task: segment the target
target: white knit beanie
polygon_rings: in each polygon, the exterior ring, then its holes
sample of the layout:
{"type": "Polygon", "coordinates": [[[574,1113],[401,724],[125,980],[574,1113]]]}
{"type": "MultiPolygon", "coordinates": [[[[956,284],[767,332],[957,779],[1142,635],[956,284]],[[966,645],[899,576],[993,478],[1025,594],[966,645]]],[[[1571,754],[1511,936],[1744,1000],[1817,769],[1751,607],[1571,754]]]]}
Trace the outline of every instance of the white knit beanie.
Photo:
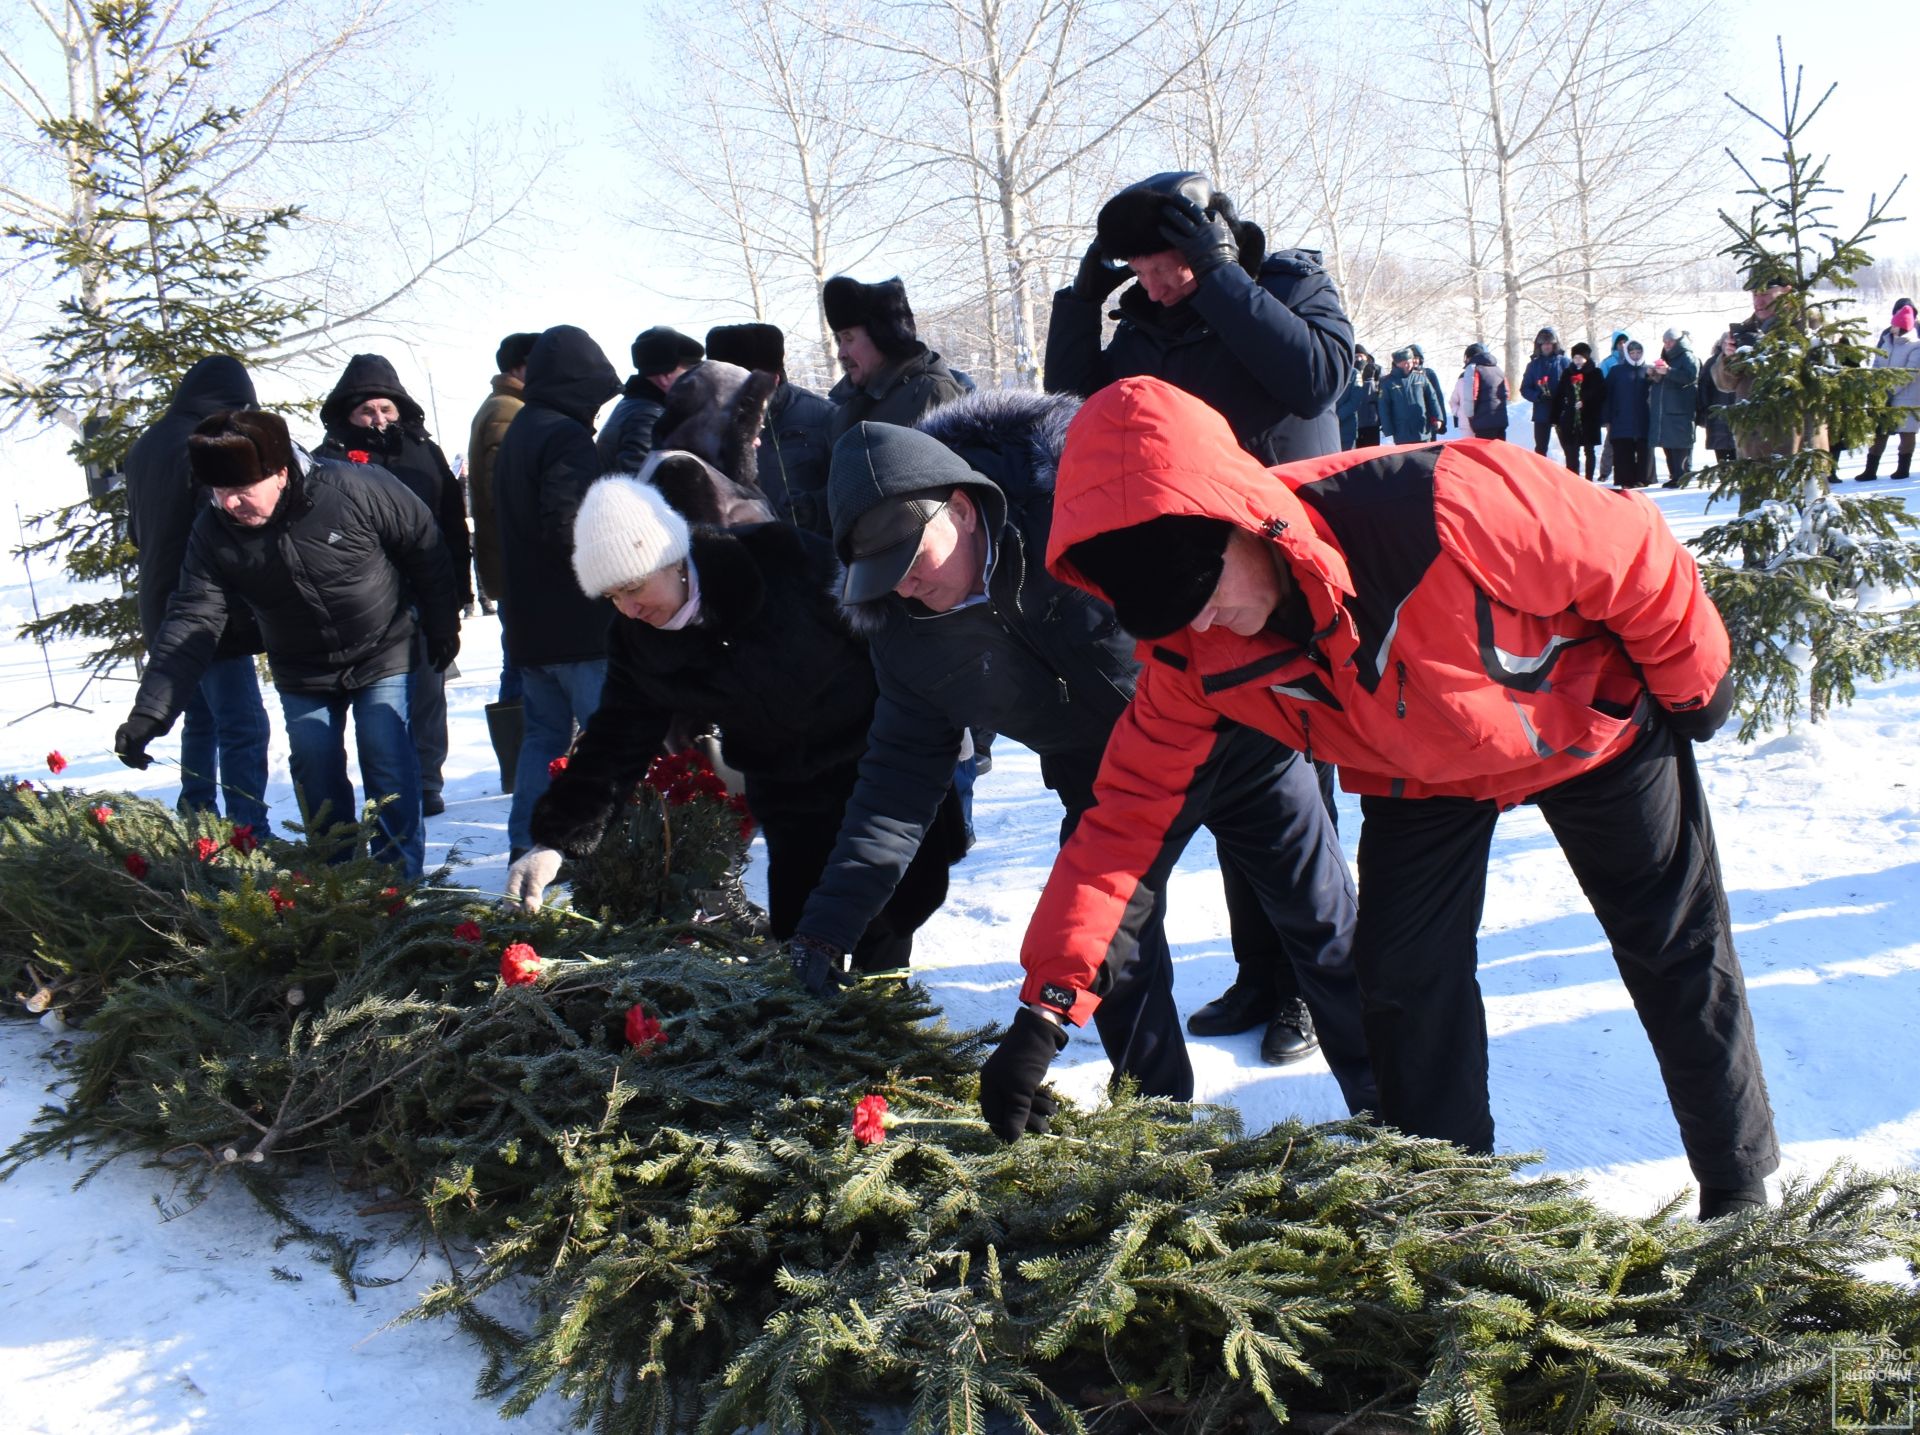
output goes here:
{"type": "Polygon", "coordinates": [[[611,475],[597,480],[588,489],[578,509],[574,525],[573,566],[584,594],[597,597],[641,582],[654,573],[686,557],[689,547],[689,530],[685,521],[653,486],[629,475],[611,475]]]}

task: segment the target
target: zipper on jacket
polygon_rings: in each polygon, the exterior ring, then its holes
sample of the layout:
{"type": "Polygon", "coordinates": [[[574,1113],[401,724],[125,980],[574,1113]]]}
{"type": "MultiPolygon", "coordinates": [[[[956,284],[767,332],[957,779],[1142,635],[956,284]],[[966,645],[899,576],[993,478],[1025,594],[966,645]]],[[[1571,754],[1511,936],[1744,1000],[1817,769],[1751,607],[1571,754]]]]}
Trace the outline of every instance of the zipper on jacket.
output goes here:
{"type": "Polygon", "coordinates": [[[1056,680],[1059,696],[1059,703],[1066,704],[1071,701],[1069,688],[1065,678],[1056,674],[1056,680]]]}
{"type": "Polygon", "coordinates": [[[1310,725],[1310,713],[1303,708],[1300,715],[1304,744],[1304,756],[1308,763],[1312,763],[1314,759],[1310,725]]]}
{"type": "Polygon", "coordinates": [[[1260,530],[1262,536],[1270,540],[1276,539],[1288,529],[1289,525],[1287,521],[1278,517],[1269,517],[1263,523],[1260,530]]]}
{"type": "Polygon", "coordinates": [[[1407,676],[1406,667],[1404,660],[1396,660],[1397,685],[1396,708],[1396,717],[1403,720],[1406,715],[1406,707],[1405,696],[1407,676]]]}

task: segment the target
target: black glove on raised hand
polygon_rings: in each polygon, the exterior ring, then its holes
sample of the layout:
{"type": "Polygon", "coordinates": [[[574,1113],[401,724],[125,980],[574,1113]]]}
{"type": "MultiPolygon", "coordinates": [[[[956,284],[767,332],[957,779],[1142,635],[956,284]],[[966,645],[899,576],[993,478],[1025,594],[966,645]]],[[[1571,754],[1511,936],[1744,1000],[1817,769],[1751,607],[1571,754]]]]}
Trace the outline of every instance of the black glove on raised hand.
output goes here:
{"type": "Polygon", "coordinates": [[[146,745],[161,732],[162,725],[145,716],[134,714],[117,729],[114,740],[114,753],[129,768],[144,770],[150,766],[152,759],[145,751],[146,745]]]}
{"type": "Polygon", "coordinates": [[[1068,1041],[1064,1029],[1023,1006],[997,1048],[981,1068],[979,1104],[990,1129],[1003,1141],[1014,1142],[1025,1132],[1044,1134],[1058,1108],[1053,1098],[1038,1090],[1054,1058],[1068,1041]]]}
{"type": "Polygon", "coordinates": [[[804,934],[796,934],[787,944],[788,960],[794,976],[815,997],[824,997],[852,984],[856,980],[845,971],[845,955],[822,939],[804,934]]]}
{"type": "Polygon", "coordinates": [[[1717,686],[1713,693],[1697,707],[1680,711],[1669,710],[1666,714],[1666,725],[1677,735],[1695,743],[1710,740],[1726,722],[1731,712],[1735,693],[1734,676],[1729,672],[1717,686]]]}
{"type": "Polygon", "coordinates": [[[1124,267],[1116,267],[1108,263],[1104,245],[1096,238],[1090,243],[1080,263],[1070,290],[1076,299],[1092,303],[1100,303],[1130,278],[1130,271],[1124,267]]]}
{"type": "Polygon", "coordinates": [[[1224,219],[1203,209],[1190,198],[1178,196],[1168,200],[1161,208],[1160,232],[1179,253],[1197,278],[1238,260],[1238,244],[1231,228],[1224,219]]]}
{"type": "Polygon", "coordinates": [[[546,792],[535,803],[528,830],[536,843],[575,858],[584,858],[598,847],[620,807],[620,794],[609,784],[595,780],[588,774],[574,774],[569,768],[553,778],[546,792]]]}
{"type": "Polygon", "coordinates": [[[428,661],[434,671],[443,673],[454,663],[460,648],[460,642],[457,632],[444,637],[438,638],[429,636],[426,641],[428,661]]]}

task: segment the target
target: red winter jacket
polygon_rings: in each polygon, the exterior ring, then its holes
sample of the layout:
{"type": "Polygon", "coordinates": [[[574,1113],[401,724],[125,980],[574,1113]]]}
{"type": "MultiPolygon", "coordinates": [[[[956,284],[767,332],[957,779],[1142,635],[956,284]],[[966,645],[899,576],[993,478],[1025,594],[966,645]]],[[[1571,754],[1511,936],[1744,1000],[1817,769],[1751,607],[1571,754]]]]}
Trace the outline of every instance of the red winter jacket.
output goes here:
{"type": "Polygon", "coordinates": [[[1349,792],[1407,797],[1456,796],[1513,804],[1603,763],[1630,744],[1652,701],[1676,712],[1701,706],[1729,668],[1728,637],[1691,560],[1649,500],[1587,484],[1535,453],[1494,440],[1351,451],[1266,469],[1238,447],[1224,421],[1196,399],[1155,379],[1126,379],[1091,398],[1071,425],[1058,473],[1047,564],[1059,578],[1097,592],[1063,555],[1077,541],[1170,514],[1217,516],[1266,537],[1280,550],[1310,609],[1314,639],[1306,646],[1271,632],[1245,639],[1219,627],[1139,645],[1143,668],[1134,701],[1112,734],[1096,784],[1096,802],[1061,851],[1024,941],[1025,1000],[1046,1001],[1085,1021],[1110,946],[1131,937],[1127,906],[1155,861],[1221,717],[1255,728],[1339,768],[1349,792]]]}

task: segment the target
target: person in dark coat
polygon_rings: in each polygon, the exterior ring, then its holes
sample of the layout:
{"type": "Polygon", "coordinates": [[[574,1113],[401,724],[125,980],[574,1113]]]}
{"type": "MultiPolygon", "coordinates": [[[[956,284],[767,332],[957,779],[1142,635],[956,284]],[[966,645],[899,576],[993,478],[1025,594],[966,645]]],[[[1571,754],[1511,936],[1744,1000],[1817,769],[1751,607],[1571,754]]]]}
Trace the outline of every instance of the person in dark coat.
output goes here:
{"type": "Polygon", "coordinates": [[[665,395],[679,377],[707,356],[700,342],[669,327],[656,325],[637,336],[630,350],[635,371],[620,390],[621,400],[609,415],[594,444],[600,473],[634,473],[640,470],[653,447],[655,425],[665,410],[665,395]]]}
{"type": "Polygon", "coordinates": [[[1706,447],[1714,454],[1716,464],[1732,463],[1736,456],[1736,443],[1726,410],[1736,401],[1735,395],[1719,386],[1713,379],[1714,369],[1723,357],[1717,348],[1701,363],[1699,378],[1696,384],[1695,421],[1697,426],[1703,428],[1706,447]]]}
{"type": "MultiPolygon", "coordinates": [[[[1344,447],[1336,406],[1354,374],[1354,334],[1336,287],[1311,250],[1268,253],[1264,233],[1203,175],[1187,171],[1159,173],[1119,191],[1104,204],[1072,285],[1055,295],[1046,351],[1045,383],[1048,390],[1086,397],[1122,377],[1146,374],[1168,381],[1201,399],[1226,418],[1243,448],[1267,464],[1326,455],[1344,447]],[[1101,317],[1107,297],[1129,281],[1113,311],[1119,321],[1109,344],[1100,348],[1101,317]]],[[[1303,1058],[1315,1049],[1310,1014],[1293,979],[1291,964],[1254,888],[1230,865],[1223,872],[1238,971],[1227,991],[1191,1014],[1188,1031],[1207,1038],[1263,1027],[1262,1057],[1276,1064],[1303,1058]]],[[[1333,773],[1325,767],[1317,773],[1329,815],[1334,811],[1333,773]]]]}
{"type": "MultiPolygon", "coordinates": [[[[151,651],[180,578],[190,533],[206,494],[195,483],[188,457],[188,438],[197,424],[216,413],[256,407],[252,381],[237,358],[217,354],[200,360],[184,375],[164,416],[136,440],[125,461],[128,537],[138,551],[137,604],[143,644],[151,651]]],[[[266,800],[270,727],[252,657],[263,647],[256,621],[245,605],[234,605],[199,685],[187,695],[181,713],[179,810],[217,812],[222,795],[230,822],[248,826],[262,840],[272,835],[266,800]]]]}
{"type": "Polygon", "coordinates": [[[1416,343],[1408,345],[1415,371],[1421,375],[1433,398],[1436,417],[1433,421],[1433,434],[1440,437],[1447,429],[1448,395],[1438,374],[1427,365],[1421,346],[1416,343]]]}
{"type": "Polygon", "coordinates": [[[1379,403],[1381,371],[1368,352],[1356,344],[1352,381],[1342,391],[1335,408],[1340,427],[1342,448],[1371,447],[1380,444],[1381,426],[1379,403]]]}
{"type": "Polygon", "coordinates": [[[712,327],[705,338],[708,358],[776,375],[778,381],[762,428],[757,456],[759,485],[782,519],[825,538],[831,533],[825,495],[832,440],[833,407],[824,397],[790,382],[785,374],[784,332],[772,324],[745,323],[712,327]]]}
{"type": "MultiPolygon", "coordinates": [[[[398,479],[434,513],[458,577],[463,607],[472,605],[470,544],[464,489],[426,430],[424,409],[407,393],[390,361],[377,354],[354,355],[319,412],[326,436],[313,455],[320,459],[377,465],[398,479]]],[[[417,644],[409,691],[409,723],[419,760],[423,814],[433,817],[445,811],[443,771],[448,745],[444,674],[431,666],[422,641],[417,644]]]]}
{"type": "Polygon", "coordinates": [[[1652,482],[1648,439],[1650,430],[1650,371],[1645,361],[1643,345],[1631,339],[1624,347],[1620,361],[1606,374],[1605,419],[1614,458],[1616,484],[1620,489],[1644,487],[1652,482]]]}
{"type": "MultiPolygon", "coordinates": [[[[1039,564],[1053,516],[1051,478],[1073,401],[985,392],[928,416],[919,430],[864,423],[837,442],[829,490],[837,553],[846,568],[841,604],[869,640],[880,691],[866,751],[835,850],[790,943],[796,970],[816,988],[834,980],[846,952],[885,900],[938,808],[966,728],[986,724],[1039,754],[1043,782],[1061,798],[1069,833],[1086,810],[1107,739],[1132,695],[1138,663],[1107,606],[1049,578],[1039,564]]],[[[1204,811],[1222,857],[1260,893],[1312,1010],[1323,1050],[1353,1110],[1367,1109],[1374,1096],[1346,956],[1353,888],[1309,765],[1252,732],[1224,738],[1217,794],[1204,811]]],[[[1172,997],[1172,967],[1156,903],[1138,953],[1106,991],[1098,1029],[1117,1076],[1134,1076],[1146,1094],[1188,1099],[1194,1082],[1172,997]]]]}
{"type": "MultiPolygon", "coordinates": [[[[495,526],[492,477],[495,457],[508,425],[521,408],[526,362],[539,334],[522,332],[507,335],[496,348],[496,373],[491,382],[491,392],[471,421],[466,460],[468,503],[472,526],[474,562],[483,614],[491,614],[502,590],[500,540],[495,526]]],[[[517,679],[509,690],[509,668],[502,668],[501,701],[517,697],[517,679]]]]}
{"type": "MultiPolygon", "coordinates": [[[[766,841],[768,908],[772,936],[788,939],[828,860],[866,743],[877,689],[865,643],[850,632],[831,595],[836,563],[828,540],[775,521],[733,528],[692,528],[651,484],[611,475],[591,487],[576,520],[575,567],[583,592],[606,596],[615,607],[604,696],[559,776],[534,808],[531,831],[538,844],[509,873],[508,894],[532,906],[557,866],[557,853],[583,857],[597,846],[678,721],[719,726],[724,762],[743,775],[745,803],[766,841]]],[[[934,828],[888,901],[852,947],[852,969],[864,972],[907,967],[914,933],[945,899],[948,863],[960,853],[958,802],[949,792],[934,828]]]]}
{"type": "Polygon", "coordinates": [[[115,752],[131,767],[147,766],[146,745],[169,726],[211,662],[232,606],[244,603],[255,615],[283,707],[295,786],[309,830],[357,819],[345,756],[345,724],[351,712],[368,801],[382,801],[373,854],[416,878],[424,868],[418,766],[405,718],[407,679],[416,632],[424,632],[431,663],[443,671],[458,653],[459,608],[456,574],[435,516],[410,490],[375,468],[311,458],[293,448],[283,420],[271,413],[243,411],[215,414],[199,424],[187,442],[193,475],[214,497],[195,520],[181,574],[128,719],[115,734],[115,752]]]}
{"type": "Polygon", "coordinates": [[[1460,430],[1477,438],[1505,439],[1508,428],[1508,386],[1492,355],[1483,344],[1476,343],[1466,348],[1464,369],[1456,383],[1452,399],[1454,417],[1460,430]]]}
{"type": "Polygon", "coordinates": [[[1588,481],[1597,480],[1598,448],[1602,440],[1605,411],[1606,380],[1592,360],[1591,347],[1583,341],[1572,346],[1569,365],[1556,386],[1553,415],[1567,459],[1567,467],[1578,476],[1583,470],[1588,481]]]}
{"type": "Polygon", "coordinates": [[[897,277],[868,285],[842,274],[829,279],[822,289],[822,307],[836,342],[836,355],[845,373],[827,395],[835,410],[831,433],[834,440],[860,422],[882,422],[905,426],[913,424],[932,409],[961,397],[967,390],[939,355],[918,339],[916,323],[902,281],[897,277]]]}
{"type": "Polygon", "coordinates": [[[577,724],[583,726],[598,705],[605,674],[606,632],[613,612],[606,600],[582,594],[572,570],[574,520],[581,500],[600,470],[593,439],[593,417],[620,386],[617,372],[591,337],[576,326],[561,325],[545,330],[529,355],[522,408],[509,426],[495,463],[496,520],[504,537],[502,628],[507,655],[521,671],[523,728],[508,823],[510,855],[516,858],[532,846],[530,822],[533,805],[549,785],[548,764],[568,750],[577,724]]]}
{"type": "Polygon", "coordinates": [[[1381,385],[1379,407],[1384,434],[1394,444],[1418,443],[1433,438],[1437,425],[1444,429],[1444,419],[1433,389],[1423,372],[1414,368],[1412,349],[1404,348],[1393,352],[1391,370],[1381,385]]]}
{"type": "Polygon", "coordinates": [[[1649,470],[1652,447],[1662,450],[1668,475],[1662,487],[1682,487],[1690,470],[1695,426],[1694,419],[1700,370],[1685,332],[1671,327],[1664,334],[1661,354],[1649,368],[1649,470]]]}
{"type": "MultiPolygon", "coordinates": [[[[1547,455],[1550,435],[1554,432],[1553,409],[1560,378],[1569,366],[1568,357],[1561,352],[1557,331],[1551,326],[1543,326],[1536,335],[1534,352],[1524,372],[1521,387],[1522,395],[1530,402],[1534,437],[1534,452],[1547,455]]],[[[1563,454],[1570,468],[1574,467],[1573,449],[1563,447],[1563,454]]]]}

